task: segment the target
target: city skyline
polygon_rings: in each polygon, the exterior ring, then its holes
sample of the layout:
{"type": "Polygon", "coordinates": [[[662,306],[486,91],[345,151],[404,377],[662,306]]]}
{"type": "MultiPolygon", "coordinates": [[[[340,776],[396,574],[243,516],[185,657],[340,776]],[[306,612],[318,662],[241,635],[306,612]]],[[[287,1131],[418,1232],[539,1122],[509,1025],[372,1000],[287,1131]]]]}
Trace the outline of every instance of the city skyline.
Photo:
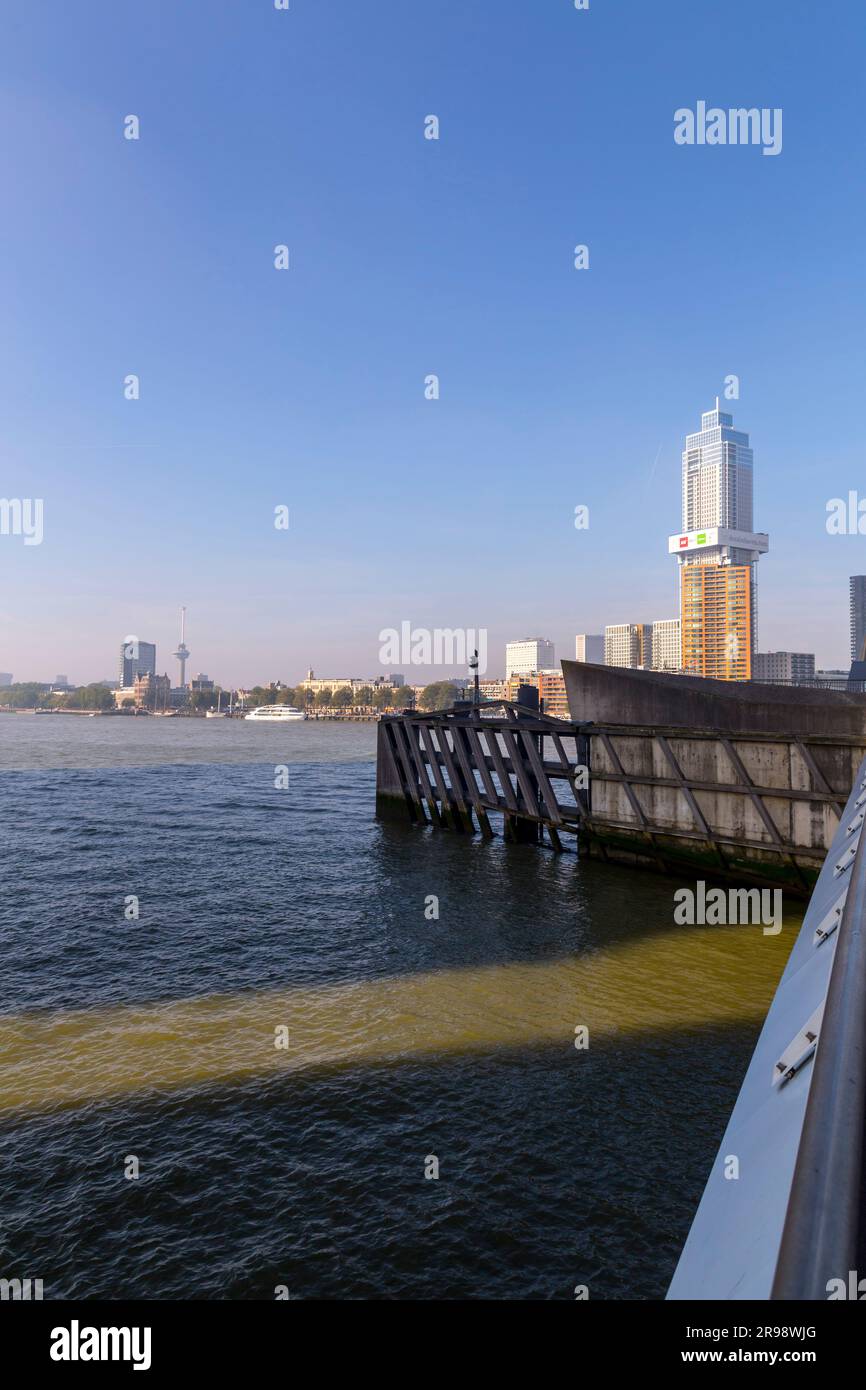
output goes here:
{"type": "MultiPolygon", "coordinates": [[[[714,497],[708,500],[687,495],[687,460],[690,443],[702,437],[702,433],[687,434],[686,449],[682,454],[682,513],[683,531],[689,531],[689,522],[694,521],[695,526],[707,526],[706,516],[714,517],[717,509],[720,517],[736,530],[750,530],[753,510],[751,476],[749,480],[748,496],[736,499],[737,488],[732,489],[734,500],[714,497]]],[[[739,442],[741,459],[733,466],[736,472],[742,472],[742,453],[748,454],[748,474],[752,472],[751,465],[752,451],[749,447],[749,434],[733,428],[733,414],[721,410],[718,395],[713,409],[702,413],[701,432],[708,430],[739,442]]],[[[308,661],[306,657],[291,655],[281,663],[292,667],[288,675],[277,673],[267,678],[283,680],[291,686],[302,678],[300,672],[316,665],[316,661],[308,661]],[[296,666],[299,674],[293,674],[296,666]]],[[[52,667],[65,664],[67,668],[76,666],[75,653],[80,644],[73,636],[55,659],[50,657],[47,664],[52,667]],[[70,649],[73,654],[70,659],[65,655],[70,649]]],[[[797,646],[786,646],[782,641],[771,638],[761,629],[755,650],[805,650],[807,644],[801,641],[797,646]]],[[[460,674],[456,667],[452,669],[439,665],[426,665],[418,668],[420,682],[424,679],[435,679],[436,674],[460,674]]],[[[816,643],[816,667],[820,669],[841,668],[845,663],[845,653],[840,650],[834,660],[820,660],[816,643]]],[[[498,644],[504,649],[514,641],[513,626],[501,628],[501,641],[496,634],[490,643],[494,651],[498,644]]],[[[569,649],[573,647],[575,631],[552,640],[552,645],[558,649],[569,649]]],[[[595,595],[594,612],[602,612],[601,631],[614,624],[604,620],[604,600],[595,595]]],[[[105,678],[91,674],[79,675],[77,671],[72,680],[74,684],[85,684],[91,681],[105,678]]],[[[241,679],[225,682],[225,689],[231,684],[240,688],[250,684],[261,683],[260,680],[241,679]]],[[[625,598],[620,606],[628,612],[647,605],[625,598]]],[[[228,652],[228,662],[232,669],[238,669],[242,663],[234,653],[228,652]]],[[[842,615],[835,612],[829,626],[843,628],[842,615]]],[[[180,647],[171,653],[169,660],[174,664],[184,643],[182,636],[180,647]]],[[[38,674],[28,674],[20,679],[42,681],[46,678],[38,674]]],[[[12,664],[10,650],[7,646],[4,650],[7,666],[12,664]]],[[[375,632],[373,646],[377,651],[380,644],[380,633],[375,632]]],[[[335,658],[345,667],[347,663],[339,649],[335,658]]],[[[213,616],[205,607],[206,621],[209,627],[213,622],[213,616]]],[[[181,626],[185,625],[186,605],[181,606],[181,626]]],[[[171,644],[171,639],[166,636],[158,645],[171,644]]],[[[848,641],[850,646],[850,612],[845,626],[849,626],[848,641]]],[[[660,620],[641,618],[640,621],[652,623],[660,620]]],[[[178,609],[176,605],[173,609],[176,624],[178,609]]],[[[542,613],[538,626],[544,626],[544,618],[542,613]]],[[[675,538],[671,536],[668,544],[671,549],[675,538]]],[[[768,600],[767,606],[772,612],[773,606],[772,601],[768,600]]],[[[679,612],[679,593],[676,594],[677,610],[679,612]]],[[[583,630],[589,631],[592,625],[586,623],[583,630]]],[[[188,650],[183,665],[191,658],[188,650]]],[[[574,626],[576,631],[581,629],[576,619],[574,626]]],[[[722,547],[717,546],[711,548],[714,552],[722,547]]],[[[845,582],[850,586],[852,575],[845,582]]],[[[335,650],[326,646],[320,650],[335,650]]],[[[278,666],[282,659],[274,658],[278,666]]],[[[368,656],[367,665],[372,662],[368,656]]],[[[677,557],[682,565],[682,557],[677,557]]],[[[146,647],[150,645],[144,638],[146,647]]],[[[368,673],[366,665],[363,672],[368,673]]],[[[352,649],[351,641],[348,646],[352,649]]]]}
{"type": "Polygon", "coordinates": [[[9,202],[0,237],[0,789],[4,830],[2,1100],[6,1221],[0,1221],[0,1301],[46,1303],[39,1316],[13,1319],[23,1351],[52,1361],[226,1369],[285,1341],[285,1316],[261,1317],[253,1305],[394,1302],[589,1302],[589,1342],[611,1359],[610,1324],[637,1319],[634,1362],[826,1362],[840,1338],[822,1303],[860,1296],[866,1160],[858,1150],[866,1085],[866,483],[860,491],[864,185],[852,158],[866,135],[856,1],[526,0],[246,0],[89,4],[8,6],[0,47],[0,178],[9,202]],[[112,1309],[110,1328],[64,1315],[89,1305],[112,1309]],[[724,1299],[743,1323],[711,1312],[724,1299]]]}
{"type": "MultiPolygon", "coordinates": [[[[556,656],[557,644],[545,638],[512,638],[503,644],[501,662],[494,656],[490,669],[482,676],[482,683],[500,684],[522,673],[534,675],[559,670],[562,659],[672,671],[679,669],[674,656],[680,651],[680,617],[628,624],[607,624],[599,635],[575,634],[564,655],[556,656]],[[515,649],[538,648],[534,662],[525,649],[518,661],[511,660],[515,649]],[[621,644],[605,658],[605,648],[608,643],[621,644]]],[[[303,685],[330,686],[371,684],[399,686],[403,684],[417,688],[441,680],[465,683],[472,677],[468,663],[420,667],[404,662],[404,670],[357,671],[347,675],[346,664],[324,672],[308,666],[302,677],[287,679],[278,675],[258,676],[246,682],[226,682],[203,671],[192,673],[184,685],[192,690],[201,682],[227,690],[282,685],[292,687],[303,685]]],[[[135,674],[158,675],[156,644],[128,635],[120,645],[120,678],[96,677],[67,683],[69,690],[89,684],[132,685],[135,674]]],[[[793,660],[798,674],[812,676],[816,670],[846,671],[849,663],[833,668],[816,663],[813,652],[804,655],[811,664],[808,671],[803,664],[804,652],[767,646],[763,651],[753,653],[753,661],[760,657],[769,671],[774,658],[793,660]]],[[[0,685],[28,683],[57,687],[68,682],[65,674],[50,681],[35,677],[14,678],[16,673],[0,672],[0,685]]],[[[854,631],[854,591],[866,585],[866,576],[851,576],[850,625],[854,631]]],[[[757,682],[769,677],[754,672],[751,678],[757,682]]],[[[166,670],[172,689],[177,689],[166,670]]]]}
{"type": "Polygon", "coordinates": [[[379,631],[392,626],[486,627],[492,651],[523,631],[545,631],[564,653],[577,632],[679,612],[676,578],[657,545],[677,515],[682,432],[715,395],[747,423],[761,453],[754,514],[773,531],[773,551],[762,567],[760,647],[814,650],[818,666],[842,666],[848,646],[847,579],[862,568],[860,537],[826,533],[827,499],[846,496],[860,476],[858,343],[864,296],[858,273],[864,192],[849,175],[835,132],[862,128],[845,12],[824,16],[824,49],[812,48],[812,14],[785,9],[785,25],[739,1],[708,44],[691,5],[675,3],[664,46],[647,65],[658,19],[646,5],[490,13],[446,3],[433,19],[386,0],[371,13],[293,10],[283,26],[216,9],[203,28],[194,13],[163,7],[164,40],[142,34],[137,15],[95,2],[92,31],[61,9],[49,29],[24,12],[8,36],[2,114],[23,132],[0,166],[22,213],[5,227],[1,280],[10,326],[0,357],[6,494],[45,499],[42,544],[0,537],[0,663],[24,677],[102,678],[119,633],[147,633],[166,655],[176,640],[178,603],[188,605],[193,662],[238,686],[268,671],[291,682],[307,668],[375,670],[379,631]],[[771,160],[750,149],[677,146],[672,111],[701,97],[785,109],[785,149],[771,160]],[[206,114],[222,100],[225,50],[256,75],[237,95],[229,130],[213,129],[206,114]],[[727,219],[703,218],[698,238],[683,210],[731,201],[748,208],[748,247],[727,219]],[[455,50],[480,73],[473,88],[449,68],[455,50]],[[618,103],[611,103],[607,71],[629,73],[618,103]],[[140,140],[123,137],[128,112],[140,116],[140,140]],[[427,113],[440,117],[439,140],[423,138],[427,113]],[[274,247],[287,244],[290,270],[274,269],[274,247]],[[588,269],[573,267],[576,244],[589,246],[588,269]],[[589,528],[574,529],[577,505],[589,507],[589,528]],[[439,399],[424,396],[429,374],[439,376],[439,399]],[[288,530],[273,527],[278,506],[288,508],[288,530]],[[61,211],[67,231],[61,247],[52,234],[61,211]],[[130,373],[141,385],[137,400],[124,392],[130,373]],[[580,34],[592,24],[591,64],[580,34]],[[513,53],[527,57],[515,84],[513,53]]]}
{"type": "MultiPolygon", "coordinates": [[[[750,535],[753,518],[753,451],[749,446],[749,433],[734,429],[732,413],[721,410],[718,395],[713,409],[702,413],[700,431],[687,434],[682,458],[682,531],[668,538],[668,551],[676,556],[680,570],[685,566],[750,565],[753,574],[759,554],[767,552],[766,533],[750,535]],[[743,550],[748,541],[760,549],[743,550]]],[[[129,651],[148,657],[139,669],[154,673],[156,644],[129,634],[121,642],[121,672],[132,668],[129,651]]],[[[404,661],[415,684],[465,674],[462,663],[413,665],[404,661]]],[[[862,597],[866,576],[848,576],[849,641],[853,657],[855,636],[854,593],[858,594],[859,608],[866,612],[862,597]]],[[[512,634],[501,641],[503,652],[502,675],[508,677],[509,649],[540,643],[553,651],[560,646],[560,639],[516,639],[512,634]]],[[[170,661],[180,660],[180,685],[185,684],[183,673],[192,656],[184,641],[187,606],[180,606],[180,645],[170,654],[170,661]]],[[[224,688],[247,688],[267,682],[283,681],[290,686],[300,682],[301,676],[276,674],[246,680],[221,682],[224,688]]],[[[806,647],[788,648],[759,634],[753,652],[803,651],[806,647]]],[[[638,628],[669,627],[680,619],[639,619],[638,628]]],[[[840,666],[815,658],[816,669],[842,669],[845,662],[840,666]]],[[[353,679],[372,679],[383,673],[365,669],[353,679]]],[[[570,652],[579,635],[572,633],[562,645],[570,652]]],[[[71,683],[81,685],[106,678],[91,675],[71,683]]],[[[41,675],[26,675],[23,680],[46,683],[41,675]]],[[[497,662],[488,674],[498,680],[500,676],[497,662]]],[[[618,624],[601,623],[602,635],[618,624]]],[[[753,633],[757,630],[755,609],[750,614],[753,633]]],[[[376,634],[379,654],[384,633],[376,634]]],[[[348,667],[344,655],[338,655],[343,668],[348,667]]],[[[303,666],[308,674],[313,664],[303,666]]]]}

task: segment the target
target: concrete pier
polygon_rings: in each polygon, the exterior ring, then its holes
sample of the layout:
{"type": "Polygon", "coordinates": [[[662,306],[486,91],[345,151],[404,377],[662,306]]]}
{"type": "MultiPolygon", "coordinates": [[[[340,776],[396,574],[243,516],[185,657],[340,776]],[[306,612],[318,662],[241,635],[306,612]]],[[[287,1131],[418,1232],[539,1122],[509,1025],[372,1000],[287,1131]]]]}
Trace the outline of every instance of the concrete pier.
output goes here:
{"type": "Polygon", "coordinates": [[[856,772],[866,752],[866,696],[714,681],[563,662],[573,720],[556,720],[507,702],[478,709],[465,705],[434,714],[411,713],[380,721],[377,768],[377,814],[490,836],[500,825],[507,838],[565,848],[564,837],[573,836],[581,853],[675,874],[695,874],[746,883],[782,884],[803,895],[810,893],[834,836],[856,772]],[[564,783],[572,793],[565,803],[553,790],[564,783]],[[574,740],[574,753],[566,755],[565,740],[574,740]],[[578,783],[579,767],[589,776],[578,783]]]}

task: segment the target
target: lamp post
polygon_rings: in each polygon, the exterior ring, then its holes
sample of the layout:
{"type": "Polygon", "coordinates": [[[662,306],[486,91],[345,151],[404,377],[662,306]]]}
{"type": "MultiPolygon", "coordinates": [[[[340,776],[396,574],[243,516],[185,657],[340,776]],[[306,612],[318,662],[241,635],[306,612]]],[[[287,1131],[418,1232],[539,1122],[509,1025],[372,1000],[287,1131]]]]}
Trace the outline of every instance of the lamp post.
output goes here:
{"type": "Polygon", "coordinates": [[[480,696],[479,673],[478,669],[479,663],[478,650],[475,648],[469,660],[469,667],[474,676],[473,705],[476,707],[480,706],[480,696]]]}

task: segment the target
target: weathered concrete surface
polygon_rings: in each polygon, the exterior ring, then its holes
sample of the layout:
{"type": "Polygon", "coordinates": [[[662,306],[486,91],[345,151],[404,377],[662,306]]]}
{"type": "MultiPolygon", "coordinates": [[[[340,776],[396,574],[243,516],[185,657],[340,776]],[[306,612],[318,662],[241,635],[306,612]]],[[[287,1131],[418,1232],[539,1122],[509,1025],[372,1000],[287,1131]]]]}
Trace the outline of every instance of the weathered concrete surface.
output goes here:
{"type": "Polygon", "coordinates": [[[746,682],[730,682],[611,667],[565,660],[561,661],[572,720],[604,723],[772,733],[866,736],[866,695],[746,682]]]}
{"type": "Polygon", "coordinates": [[[689,864],[702,873],[743,880],[787,883],[802,892],[815,881],[838,824],[838,806],[844,804],[866,749],[866,739],[808,737],[790,740],[782,736],[735,734],[725,741],[706,732],[634,726],[589,728],[591,814],[581,838],[584,849],[591,855],[674,870],[689,864]],[[682,784],[670,785],[678,779],[667,753],[675,760],[682,784]],[[744,781],[743,774],[753,784],[753,796],[744,781]]]}

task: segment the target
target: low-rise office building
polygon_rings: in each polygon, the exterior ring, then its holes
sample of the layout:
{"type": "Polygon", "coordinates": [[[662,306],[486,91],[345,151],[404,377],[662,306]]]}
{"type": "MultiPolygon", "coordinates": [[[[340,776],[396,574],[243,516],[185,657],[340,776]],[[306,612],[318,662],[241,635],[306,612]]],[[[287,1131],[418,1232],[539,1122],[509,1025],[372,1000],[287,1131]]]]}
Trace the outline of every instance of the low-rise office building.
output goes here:
{"type": "Polygon", "coordinates": [[[812,681],[815,677],[815,658],[813,653],[781,652],[753,653],[752,658],[752,680],[767,683],[795,683],[799,681],[812,681]]]}

